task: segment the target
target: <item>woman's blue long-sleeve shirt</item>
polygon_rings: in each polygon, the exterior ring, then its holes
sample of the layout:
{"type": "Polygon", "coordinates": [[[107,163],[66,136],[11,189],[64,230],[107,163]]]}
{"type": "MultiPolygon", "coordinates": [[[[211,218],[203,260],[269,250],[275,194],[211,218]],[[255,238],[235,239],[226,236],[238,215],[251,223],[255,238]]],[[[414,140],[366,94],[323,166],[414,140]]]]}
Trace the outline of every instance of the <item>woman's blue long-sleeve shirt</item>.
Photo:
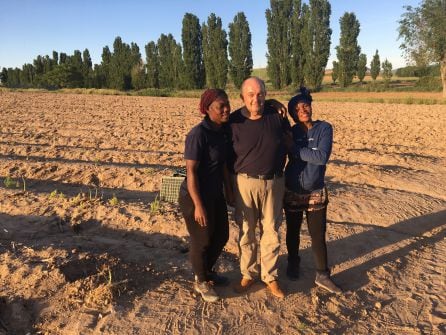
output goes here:
{"type": "Polygon", "coordinates": [[[285,170],[285,180],[287,189],[300,193],[308,193],[317,189],[323,188],[325,184],[324,182],[326,167],[328,161],[332,150],[333,138],[333,128],[328,122],[322,121],[315,121],[312,128],[306,132],[297,124],[292,127],[293,141],[294,145],[289,155],[289,160],[285,170]]]}

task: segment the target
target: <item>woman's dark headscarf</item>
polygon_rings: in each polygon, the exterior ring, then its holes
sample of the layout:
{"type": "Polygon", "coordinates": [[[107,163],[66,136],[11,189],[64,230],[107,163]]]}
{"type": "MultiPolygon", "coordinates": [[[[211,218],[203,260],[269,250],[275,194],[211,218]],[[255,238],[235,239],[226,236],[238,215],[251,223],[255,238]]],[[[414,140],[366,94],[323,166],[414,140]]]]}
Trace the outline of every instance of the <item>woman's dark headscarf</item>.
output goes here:
{"type": "Polygon", "coordinates": [[[219,98],[229,99],[225,91],[221,89],[206,89],[201,96],[199,107],[200,112],[205,115],[207,114],[208,107],[216,100],[219,98]]]}

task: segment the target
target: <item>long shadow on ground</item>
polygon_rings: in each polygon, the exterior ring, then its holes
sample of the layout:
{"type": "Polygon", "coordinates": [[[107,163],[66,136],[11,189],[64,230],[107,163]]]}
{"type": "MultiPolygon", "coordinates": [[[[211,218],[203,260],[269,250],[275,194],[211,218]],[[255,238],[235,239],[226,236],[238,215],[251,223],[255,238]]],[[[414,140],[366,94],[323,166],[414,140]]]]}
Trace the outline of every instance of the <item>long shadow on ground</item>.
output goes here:
{"type": "MultiPolygon", "coordinates": [[[[365,228],[365,231],[340,239],[327,242],[329,264],[338,265],[347,262],[353,262],[362,257],[364,261],[335,274],[333,278],[347,291],[357,290],[369,283],[367,272],[374,268],[399,259],[404,259],[411,251],[420,249],[426,246],[432,245],[446,238],[446,210],[441,211],[402,221],[388,227],[345,222],[329,222],[327,230],[330,235],[330,226],[339,224],[365,228]],[[385,248],[389,249],[384,253],[379,251],[385,248]]],[[[295,285],[291,285],[291,292],[302,291],[298,286],[311,287],[314,279],[314,274],[310,276],[304,276],[304,280],[299,280],[295,285]]],[[[313,256],[310,248],[301,250],[301,258],[311,257],[309,263],[313,264],[313,256]]],[[[286,267],[286,255],[281,255],[280,262],[282,267],[286,267]]]]}
{"type": "MultiPolygon", "coordinates": [[[[54,216],[13,215],[0,213],[0,254],[26,264],[32,269],[35,266],[43,267],[44,271],[59,271],[66,280],[58,287],[49,287],[43,297],[21,303],[17,302],[20,296],[11,295],[1,301],[0,318],[10,333],[21,333],[24,323],[9,316],[19,307],[25,311],[29,310],[27,325],[38,322],[40,310],[48,300],[60,296],[65,299],[64,291],[66,285],[77,284],[94,288],[109,281],[113,285],[118,284],[119,294],[113,295],[113,303],[126,309],[131,307],[137,297],[155,289],[166,280],[174,278],[182,285],[189,286],[190,270],[185,265],[187,261],[185,241],[175,236],[158,233],[147,233],[106,227],[96,220],[84,221],[75,231],[61,218],[54,216]]],[[[69,310],[70,301],[65,301],[66,308],[69,310]]]]}

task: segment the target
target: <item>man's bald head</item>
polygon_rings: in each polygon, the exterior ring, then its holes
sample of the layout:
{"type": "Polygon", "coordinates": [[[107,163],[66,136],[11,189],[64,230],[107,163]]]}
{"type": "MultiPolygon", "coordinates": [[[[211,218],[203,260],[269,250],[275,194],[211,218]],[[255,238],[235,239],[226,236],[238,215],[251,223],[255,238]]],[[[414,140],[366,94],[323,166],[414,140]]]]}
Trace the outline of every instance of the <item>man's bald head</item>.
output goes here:
{"type": "Polygon", "coordinates": [[[260,86],[262,90],[264,95],[266,95],[266,88],[265,84],[263,80],[256,76],[251,76],[253,77],[249,77],[243,81],[241,88],[241,95],[243,95],[244,89],[249,85],[255,84],[256,83],[260,86]]]}
{"type": "Polygon", "coordinates": [[[266,93],[265,84],[260,78],[256,77],[248,77],[243,83],[241,87],[241,92],[240,96],[244,103],[246,108],[252,117],[260,116],[263,112],[265,100],[266,93]]]}

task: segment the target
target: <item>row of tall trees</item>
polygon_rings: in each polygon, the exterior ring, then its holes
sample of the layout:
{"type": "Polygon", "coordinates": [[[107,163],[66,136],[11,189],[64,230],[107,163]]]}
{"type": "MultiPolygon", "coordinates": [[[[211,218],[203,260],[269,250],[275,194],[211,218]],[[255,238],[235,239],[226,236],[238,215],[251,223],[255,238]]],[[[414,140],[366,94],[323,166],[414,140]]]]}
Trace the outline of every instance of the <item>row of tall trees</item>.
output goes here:
{"type": "MultiPolygon", "coordinates": [[[[199,89],[205,86],[225,88],[229,74],[236,87],[252,72],[251,33],[245,15],[241,12],[235,16],[228,33],[223,29],[221,19],[212,13],[202,25],[194,14],[186,13],[183,19],[182,44],[176,42],[171,34],[161,35],[157,42],[151,41],[145,46],[146,60],[142,61],[139,48],[135,43],[125,44],[118,36],[113,43],[113,52],[106,46],[103,50],[101,63],[93,66],[88,49],[81,53],[78,49],[71,55],[54,52],[52,56],[39,56],[30,64],[24,64],[21,69],[3,68],[0,74],[1,81],[9,87],[90,87],[124,89],[159,88],[174,88],[199,89]]],[[[272,85],[279,89],[291,84],[295,86],[306,85],[316,90],[320,89],[328,60],[331,41],[330,17],[331,7],[328,0],[309,0],[308,4],[298,0],[270,0],[270,8],[266,10],[267,30],[267,71],[272,85]]],[[[399,33],[404,42],[400,46],[406,53],[407,57],[421,68],[433,63],[439,64],[443,87],[443,93],[446,97],[446,0],[422,0],[419,7],[407,7],[400,21],[399,33]]],[[[341,34],[339,44],[336,48],[337,60],[333,64],[334,75],[342,87],[350,85],[355,75],[362,81],[366,73],[367,56],[363,54],[357,40],[361,27],[354,13],[345,13],[340,19],[341,34]]],[[[387,60],[381,65],[377,50],[370,64],[370,72],[373,80],[380,74],[381,66],[387,70],[392,66],[387,60]]]]}
{"type": "Polygon", "coordinates": [[[10,87],[44,87],[53,86],[56,82],[66,87],[73,87],[90,86],[92,79],[92,63],[89,51],[85,49],[82,54],[78,49],[74,51],[73,55],[68,55],[65,53],[60,53],[53,51],[52,56],[39,56],[35,58],[31,64],[24,64],[21,69],[17,68],[3,68],[0,76],[3,83],[10,87]]]}
{"type": "Polygon", "coordinates": [[[153,88],[200,89],[206,87],[226,88],[228,73],[235,85],[239,88],[243,80],[251,74],[253,65],[252,56],[251,35],[248,22],[243,12],[239,12],[229,26],[229,35],[223,28],[221,18],[212,13],[201,26],[197,16],[190,13],[184,15],[182,25],[182,44],[178,43],[171,34],[162,34],[157,41],[150,41],[145,47],[145,63],[143,62],[140,50],[136,43],[125,44],[119,36],[115,38],[112,51],[107,45],[102,50],[101,64],[93,64],[87,48],[83,53],[76,49],[73,55],[59,54],[53,51],[53,57],[39,56],[30,64],[26,64],[19,68],[3,68],[0,74],[1,81],[8,87],[46,87],[50,88],[79,87],[111,88],[121,90],[153,88]]]}
{"type": "MultiPolygon", "coordinates": [[[[443,89],[443,96],[446,98],[446,0],[421,0],[419,7],[406,6],[399,22],[399,38],[403,41],[400,47],[405,53],[408,60],[414,63],[419,70],[425,75],[429,75],[429,69],[434,64],[439,64],[440,73],[443,89]]],[[[362,82],[365,74],[366,55],[360,53],[360,48],[357,43],[360,25],[353,13],[346,13],[340,18],[341,32],[340,45],[336,48],[337,52],[338,62],[333,62],[334,78],[338,78],[342,87],[350,84],[355,73],[362,82]]],[[[377,50],[370,64],[370,74],[374,81],[379,74],[381,69],[384,80],[388,83],[393,74],[392,65],[387,59],[381,64],[377,50]]]]}
{"type": "MultiPolygon", "coordinates": [[[[268,26],[268,35],[267,39],[268,51],[267,58],[268,62],[267,69],[270,80],[274,87],[279,89],[291,84],[296,87],[303,85],[308,86],[315,90],[320,90],[330,52],[331,36],[330,22],[331,8],[330,3],[326,0],[310,0],[308,5],[299,0],[270,0],[270,8],[266,12],[266,18],[268,26]]],[[[358,38],[360,30],[360,24],[354,13],[345,13],[339,20],[341,33],[339,44],[336,48],[337,60],[333,62],[333,70],[332,75],[334,81],[338,80],[342,87],[350,85],[356,75],[362,82],[367,70],[367,58],[365,54],[361,54],[361,48],[358,43],[358,38]]],[[[374,80],[378,76],[380,69],[378,50],[371,64],[374,80]]]]}
{"type": "MultiPolygon", "coordinates": [[[[371,61],[370,66],[370,75],[375,82],[382,69],[382,77],[387,85],[393,75],[392,68],[392,64],[386,59],[382,64],[380,61],[378,50],[377,50],[371,61]]],[[[355,73],[361,83],[362,83],[365,76],[367,72],[367,58],[365,54],[360,54],[357,63],[356,72],[352,69],[351,75],[353,76],[355,73]]],[[[336,83],[337,79],[340,78],[340,71],[339,62],[333,60],[333,68],[331,76],[332,76],[333,83],[336,83]]],[[[343,87],[347,86],[345,81],[339,84],[343,87]]],[[[345,79],[345,72],[344,74],[344,81],[345,79]]],[[[348,83],[351,84],[352,80],[348,83]]]]}
{"type": "MultiPolygon", "coordinates": [[[[317,91],[321,88],[330,51],[331,37],[330,21],[331,9],[330,3],[326,0],[310,0],[308,4],[302,4],[302,0],[270,0],[270,8],[266,12],[266,17],[268,28],[267,44],[268,48],[267,61],[268,59],[267,71],[271,82],[275,88],[279,89],[289,85],[297,86],[306,85],[317,91]]],[[[351,84],[355,75],[362,83],[367,71],[367,56],[361,53],[361,48],[358,43],[358,38],[360,31],[360,24],[354,13],[347,12],[340,19],[340,39],[339,44],[336,48],[337,61],[333,62],[332,78],[334,82],[339,79],[340,86],[345,87],[351,84]]],[[[377,50],[370,65],[372,78],[376,79],[382,69],[377,50]]],[[[390,63],[386,60],[385,65],[387,78],[390,63]]]]}
{"type": "MultiPolygon", "coordinates": [[[[337,61],[333,61],[332,79],[334,83],[339,79],[339,83],[341,87],[345,87],[351,85],[355,76],[362,82],[367,72],[367,56],[361,52],[361,48],[358,43],[358,38],[360,31],[360,24],[354,13],[346,12],[340,19],[340,39],[339,44],[336,48],[337,57],[337,61]]],[[[376,80],[381,71],[386,82],[388,82],[392,76],[392,65],[387,59],[381,64],[378,51],[377,49],[370,63],[370,74],[373,80],[376,80]]]]}
{"type": "Polygon", "coordinates": [[[330,27],[331,4],[326,0],[310,0],[308,5],[300,0],[270,0],[270,9],[266,9],[266,17],[268,28],[267,44],[268,48],[267,59],[267,71],[272,85],[278,89],[292,84],[295,86],[306,85],[316,90],[320,89],[329,56],[332,31],[330,27]]]}

